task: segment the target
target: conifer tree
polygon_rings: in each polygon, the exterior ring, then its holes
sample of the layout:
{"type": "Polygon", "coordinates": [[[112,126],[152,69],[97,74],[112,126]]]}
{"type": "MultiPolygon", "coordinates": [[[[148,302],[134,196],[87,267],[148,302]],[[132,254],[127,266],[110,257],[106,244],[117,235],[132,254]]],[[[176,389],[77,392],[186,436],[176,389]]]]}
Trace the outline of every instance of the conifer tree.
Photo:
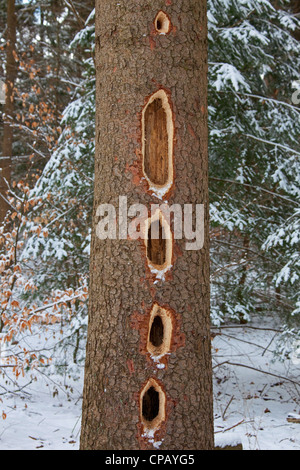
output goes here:
{"type": "Polygon", "coordinates": [[[299,42],[292,36],[300,22],[286,8],[288,2],[277,2],[277,9],[268,1],[237,2],[233,0],[224,2],[209,0],[209,32],[210,36],[209,77],[210,175],[212,238],[212,281],[213,285],[212,314],[214,321],[218,322],[225,318],[249,319],[254,312],[276,312],[284,317],[281,321],[296,321],[298,295],[296,286],[299,279],[299,254],[297,248],[299,237],[298,211],[299,203],[299,107],[292,102],[295,84],[299,77],[299,42]]]}
{"type": "Polygon", "coordinates": [[[207,56],[206,1],[183,0],[168,3],[158,0],[139,3],[129,0],[114,3],[106,0],[96,2],[96,68],[98,76],[96,122],[95,186],[91,249],[89,314],[81,442],[81,449],[213,449],[212,380],[210,349],[208,223],[207,86],[207,56]],[[171,230],[159,215],[159,241],[151,239],[150,231],[155,219],[150,218],[145,241],[121,239],[98,240],[96,231],[98,206],[103,202],[117,205],[121,195],[128,197],[128,206],[137,202],[148,207],[162,199],[177,204],[203,204],[205,208],[205,234],[203,247],[189,252],[185,248],[185,239],[176,240],[169,236],[164,240],[162,233],[171,230]]]}
{"type": "MultiPolygon", "coordinates": [[[[283,356],[291,350],[299,332],[298,320],[299,298],[297,287],[299,275],[298,259],[299,221],[299,105],[292,99],[299,96],[296,86],[299,79],[299,43],[293,36],[300,24],[289,9],[289,2],[277,2],[277,10],[270,1],[252,0],[251,2],[208,0],[209,78],[209,129],[211,248],[211,313],[213,323],[217,325],[228,320],[249,321],[254,313],[280,315],[286,332],[277,350],[283,356]]],[[[87,53],[83,82],[78,81],[74,97],[65,110],[62,125],[63,130],[59,143],[33,193],[43,201],[30,217],[32,234],[28,239],[24,257],[35,256],[35,277],[42,297],[50,288],[78,287],[79,273],[87,280],[93,186],[94,126],[94,82],[95,70],[93,58],[94,28],[92,15],[72,43],[87,53]],[[44,227],[49,236],[42,236],[44,227]],[[41,231],[37,230],[39,220],[41,231]]],[[[79,331],[81,341],[85,342],[86,314],[85,308],[74,332],[76,345],[79,331]]],[[[83,360],[83,350],[79,348],[83,360]]]]}
{"type": "Polygon", "coordinates": [[[0,162],[0,224],[4,220],[9,204],[7,200],[7,194],[11,181],[11,172],[13,149],[13,129],[12,124],[14,112],[14,90],[16,75],[16,30],[17,26],[16,21],[15,0],[7,0],[7,17],[6,40],[6,58],[5,95],[4,118],[3,135],[2,154],[0,162]]]}

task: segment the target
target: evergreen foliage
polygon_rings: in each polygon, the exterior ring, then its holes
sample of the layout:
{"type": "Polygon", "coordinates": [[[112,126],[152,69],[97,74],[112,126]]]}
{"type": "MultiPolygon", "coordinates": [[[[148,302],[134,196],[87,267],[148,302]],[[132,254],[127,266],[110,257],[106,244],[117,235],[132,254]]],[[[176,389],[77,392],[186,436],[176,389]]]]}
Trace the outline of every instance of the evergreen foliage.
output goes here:
{"type": "Polygon", "coordinates": [[[299,79],[300,44],[292,35],[300,23],[287,8],[289,2],[281,2],[281,10],[268,0],[240,1],[223,1],[209,0],[209,97],[211,220],[213,229],[212,242],[212,277],[213,287],[212,312],[213,320],[218,323],[229,317],[246,321],[252,312],[259,311],[273,315],[282,315],[287,324],[297,320],[299,297],[299,141],[300,109],[292,101],[294,83],[299,79]]]}

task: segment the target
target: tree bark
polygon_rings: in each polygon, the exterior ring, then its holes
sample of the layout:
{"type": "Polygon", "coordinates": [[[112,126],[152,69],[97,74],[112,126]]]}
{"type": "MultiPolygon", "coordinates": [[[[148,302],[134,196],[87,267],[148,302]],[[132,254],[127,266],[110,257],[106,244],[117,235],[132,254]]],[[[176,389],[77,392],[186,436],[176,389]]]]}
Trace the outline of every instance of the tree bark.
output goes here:
{"type": "MultiPolygon", "coordinates": [[[[142,2],[96,0],[96,51],[97,85],[95,185],[90,273],[89,319],[82,417],[81,449],[128,450],[148,449],[177,450],[213,449],[213,413],[210,323],[208,184],[207,73],[207,35],[206,0],[146,0],[142,2]],[[170,204],[205,204],[205,238],[203,249],[186,251],[185,240],[172,240],[172,266],[162,279],[158,279],[150,267],[144,240],[113,239],[101,240],[96,236],[97,208],[101,203],[112,203],[118,210],[119,196],[127,196],[129,205],[139,203],[148,206],[161,202],[153,193],[143,171],[142,139],[143,110],[159,90],[161,103],[157,102],[160,113],[157,119],[148,119],[153,125],[171,113],[174,126],[173,156],[173,178],[171,186],[162,198],[170,204]],[[167,95],[169,104],[161,113],[161,106],[167,95]],[[160,351],[161,356],[153,360],[153,351],[160,351]],[[160,11],[166,13],[156,18],[160,11]]],[[[160,133],[164,133],[166,126],[160,125],[160,133]]],[[[164,142],[164,136],[159,135],[160,142],[164,142]]],[[[170,118],[167,125],[172,129],[170,118]]]]}
{"type": "Polygon", "coordinates": [[[15,0],[8,0],[7,5],[7,22],[6,69],[6,79],[5,83],[6,87],[6,93],[4,109],[4,120],[3,135],[2,156],[0,162],[0,223],[4,220],[7,210],[9,206],[6,202],[6,193],[11,180],[11,165],[13,149],[13,135],[12,118],[14,110],[14,87],[16,75],[15,45],[16,43],[16,25],[15,0]]]}
{"type": "MultiPolygon", "coordinates": [[[[300,16],[300,1],[298,0],[293,0],[289,3],[291,4],[292,13],[299,18],[300,16]]],[[[298,27],[294,32],[293,34],[295,38],[299,41],[300,41],[300,30],[298,27]]]]}

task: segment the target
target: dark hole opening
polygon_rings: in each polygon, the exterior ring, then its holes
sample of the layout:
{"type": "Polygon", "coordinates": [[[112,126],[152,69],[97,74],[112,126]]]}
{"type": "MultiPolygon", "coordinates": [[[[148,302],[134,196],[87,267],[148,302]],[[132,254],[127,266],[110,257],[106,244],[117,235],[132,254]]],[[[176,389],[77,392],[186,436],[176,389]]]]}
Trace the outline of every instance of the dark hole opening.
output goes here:
{"type": "Polygon", "coordinates": [[[157,19],[156,26],[157,26],[157,30],[161,30],[162,29],[162,25],[161,20],[157,19]]]}
{"type": "Polygon", "coordinates": [[[159,394],[152,385],[145,393],[143,397],[142,406],[142,414],[145,420],[150,422],[154,420],[157,416],[159,412],[159,394]]]}
{"type": "Polygon", "coordinates": [[[164,230],[160,221],[154,221],[150,226],[148,231],[148,235],[147,254],[149,260],[155,265],[161,266],[165,263],[166,259],[166,241],[164,233],[164,230]],[[152,238],[152,229],[154,234],[154,238],[152,238]],[[156,224],[156,226],[152,227],[153,224],[156,224]],[[159,225],[157,228],[157,223],[159,225]]]}
{"type": "Polygon", "coordinates": [[[150,342],[151,342],[153,346],[158,347],[162,345],[164,337],[164,327],[162,319],[160,315],[157,315],[154,319],[151,326],[150,335],[150,342]]]}

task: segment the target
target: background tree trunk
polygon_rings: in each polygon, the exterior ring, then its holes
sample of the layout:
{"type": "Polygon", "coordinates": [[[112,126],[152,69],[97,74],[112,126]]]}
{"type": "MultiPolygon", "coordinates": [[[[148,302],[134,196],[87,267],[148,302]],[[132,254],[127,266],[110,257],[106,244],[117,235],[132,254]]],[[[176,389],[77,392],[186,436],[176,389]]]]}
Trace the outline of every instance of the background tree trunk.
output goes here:
{"type": "Polygon", "coordinates": [[[12,118],[14,110],[14,86],[16,75],[16,62],[15,58],[16,30],[15,0],[7,0],[7,31],[6,36],[7,40],[6,51],[6,79],[5,83],[6,87],[6,93],[4,111],[3,143],[2,148],[2,156],[0,162],[0,222],[3,220],[9,207],[5,200],[8,187],[7,183],[10,184],[11,178],[11,166],[13,147],[13,135],[12,118]]]}
{"type": "MultiPolygon", "coordinates": [[[[300,18],[300,0],[293,0],[289,3],[291,3],[291,6],[293,14],[299,18],[300,18]]],[[[297,28],[293,35],[299,42],[300,40],[300,29],[298,28],[297,28]]]]}
{"type": "MultiPolygon", "coordinates": [[[[205,246],[199,251],[185,251],[185,240],[173,240],[172,268],[163,280],[157,280],[149,269],[144,242],[131,240],[99,240],[96,236],[96,224],[94,224],[91,248],[89,322],[86,361],[81,440],[81,449],[151,449],[155,446],[165,449],[213,449],[212,377],[210,348],[208,204],[207,51],[206,2],[195,0],[146,0],[142,2],[98,0],[96,4],[96,36],[97,104],[94,219],[97,223],[96,210],[101,203],[111,203],[118,209],[119,195],[127,195],[129,205],[140,202],[150,208],[151,203],[160,203],[149,188],[142,169],[142,111],[150,96],[159,90],[164,90],[169,99],[175,129],[174,152],[174,182],[167,196],[169,204],[205,204],[205,246]],[[147,347],[147,336],[154,305],[165,308],[165,328],[169,319],[172,326],[169,351],[158,363],[153,361],[147,347]],[[145,432],[143,417],[151,420],[151,414],[142,413],[148,399],[152,408],[165,407],[162,421],[152,434],[145,432]],[[155,17],[160,10],[164,11],[171,23],[165,35],[155,30],[155,17]],[[149,383],[161,394],[151,390],[143,395],[149,383]]],[[[161,326],[156,322],[158,334],[161,326]]],[[[157,28],[164,26],[158,22],[157,28]]]]}

